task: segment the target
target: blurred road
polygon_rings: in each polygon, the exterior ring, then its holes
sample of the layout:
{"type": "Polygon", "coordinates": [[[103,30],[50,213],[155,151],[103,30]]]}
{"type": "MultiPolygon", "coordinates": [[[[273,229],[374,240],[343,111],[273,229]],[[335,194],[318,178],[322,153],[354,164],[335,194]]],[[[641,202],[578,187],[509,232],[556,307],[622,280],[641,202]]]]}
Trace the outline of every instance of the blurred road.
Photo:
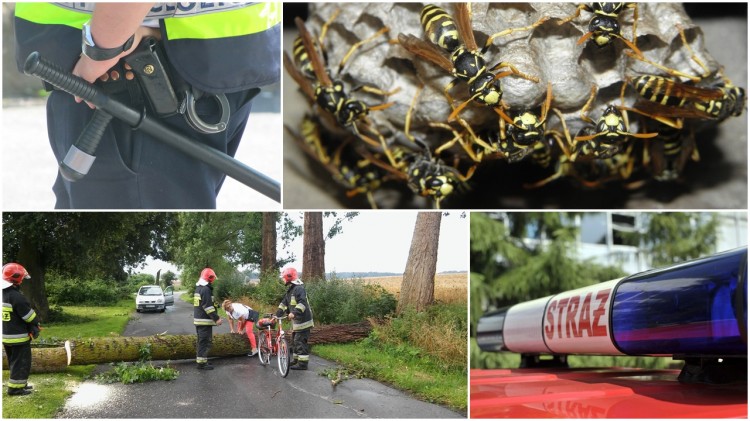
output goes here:
{"type": "MultiPolygon", "coordinates": [[[[47,136],[46,117],[44,101],[15,102],[12,106],[3,105],[3,114],[2,131],[3,135],[2,154],[4,158],[2,166],[2,185],[3,211],[48,211],[54,209],[55,199],[52,188],[58,169],[58,165],[50,148],[47,136]]],[[[253,112],[236,156],[243,163],[281,183],[282,165],[281,113],[253,112]]],[[[217,210],[281,210],[281,205],[231,178],[227,178],[217,199],[217,210]]]]}

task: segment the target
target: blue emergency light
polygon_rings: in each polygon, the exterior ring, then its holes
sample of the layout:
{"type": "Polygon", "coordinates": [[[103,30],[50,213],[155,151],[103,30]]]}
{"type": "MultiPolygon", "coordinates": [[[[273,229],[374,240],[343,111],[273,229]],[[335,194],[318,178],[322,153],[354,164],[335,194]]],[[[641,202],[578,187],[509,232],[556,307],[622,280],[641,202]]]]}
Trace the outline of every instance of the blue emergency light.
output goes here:
{"type": "Polygon", "coordinates": [[[484,351],[509,351],[527,354],[581,354],[614,355],[677,356],[682,358],[703,357],[747,357],[747,247],[598,284],[519,304],[490,313],[481,318],[477,327],[477,343],[484,351]]]}

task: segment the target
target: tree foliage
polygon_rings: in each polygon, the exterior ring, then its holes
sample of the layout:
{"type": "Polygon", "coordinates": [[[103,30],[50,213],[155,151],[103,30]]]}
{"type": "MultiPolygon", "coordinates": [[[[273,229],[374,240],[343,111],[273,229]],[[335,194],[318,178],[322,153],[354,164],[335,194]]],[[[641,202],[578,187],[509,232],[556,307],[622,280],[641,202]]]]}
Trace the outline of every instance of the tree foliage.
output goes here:
{"type": "Polygon", "coordinates": [[[644,214],[646,221],[644,230],[624,235],[625,239],[631,244],[642,249],[651,260],[652,266],[657,267],[664,266],[697,258],[716,252],[716,245],[718,238],[717,230],[719,221],[716,215],[712,213],[695,213],[669,212],[644,214]]]}

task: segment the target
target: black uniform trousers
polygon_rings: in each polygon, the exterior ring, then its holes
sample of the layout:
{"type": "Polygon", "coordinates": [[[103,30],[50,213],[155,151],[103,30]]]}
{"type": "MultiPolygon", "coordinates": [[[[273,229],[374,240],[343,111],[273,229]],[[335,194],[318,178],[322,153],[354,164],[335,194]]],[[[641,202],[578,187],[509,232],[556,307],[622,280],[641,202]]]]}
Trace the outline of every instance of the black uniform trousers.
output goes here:
{"type": "Polygon", "coordinates": [[[16,389],[23,389],[27,384],[30,373],[32,358],[30,340],[24,343],[11,345],[7,344],[3,344],[8,361],[10,373],[8,386],[9,390],[16,389]]]}
{"type": "MultiPolygon", "coordinates": [[[[55,209],[215,209],[216,198],[225,178],[225,174],[139,131],[116,119],[112,119],[99,144],[95,154],[96,158],[88,174],[78,181],[71,182],[58,175],[53,187],[56,198],[55,209]]],[[[52,149],[58,161],[62,161],[94,113],[83,103],[77,104],[71,95],[60,91],[52,91],[47,103],[48,135],[52,149]]],[[[231,114],[226,131],[214,134],[200,134],[189,127],[182,115],[175,115],[162,120],[164,124],[185,135],[197,140],[231,156],[235,155],[248,120],[253,98],[260,90],[254,89],[225,95],[230,103],[231,114]]],[[[196,102],[196,113],[205,121],[211,123],[219,121],[220,109],[213,98],[205,97],[196,102]]],[[[126,91],[112,97],[124,103],[130,103],[130,97],[126,91]]]]}
{"type": "Polygon", "coordinates": [[[297,331],[294,331],[292,335],[293,349],[293,360],[295,359],[301,362],[305,362],[305,363],[309,361],[309,356],[310,348],[308,344],[311,328],[301,330],[297,331]]]}
{"type": "Polygon", "coordinates": [[[196,325],[197,337],[197,353],[196,362],[199,364],[203,364],[207,363],[208,359],[207,357],[212,346],[212,326],[208,325],[196,325]]]}

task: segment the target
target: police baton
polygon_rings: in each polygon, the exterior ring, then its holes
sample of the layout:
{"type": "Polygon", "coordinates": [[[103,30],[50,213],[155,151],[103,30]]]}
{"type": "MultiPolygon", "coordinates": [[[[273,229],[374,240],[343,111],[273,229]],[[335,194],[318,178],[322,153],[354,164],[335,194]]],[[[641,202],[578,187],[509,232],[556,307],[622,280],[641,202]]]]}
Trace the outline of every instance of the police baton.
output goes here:
{"type": "MultiPolygon", "coordinates": [[[[155,138],[216,169],[279,203],[281,199],[279,183],[230,156],[175,131],[151,117],[109,97],[97,87],[81,78],[63,70],[57,65],[46,60],[36,51],[28,56],[24,66],[24,73],[38,77],[69,94],[79,97],[95,106],[104,113],[121,120],[135,129],[142,130],[155,138]]],[[[78,167],[76,157],[67,158],[60,166],[64,176],[76,179],[86,173],[93,159],[93,154],[99,139],[88,139],[83,142],[76,141],[81,153],[73,151],[78,160],[91,161],[78,167]]],[[[101,129],[110,121],[103,116],[96,124],[101,129]]]]}

